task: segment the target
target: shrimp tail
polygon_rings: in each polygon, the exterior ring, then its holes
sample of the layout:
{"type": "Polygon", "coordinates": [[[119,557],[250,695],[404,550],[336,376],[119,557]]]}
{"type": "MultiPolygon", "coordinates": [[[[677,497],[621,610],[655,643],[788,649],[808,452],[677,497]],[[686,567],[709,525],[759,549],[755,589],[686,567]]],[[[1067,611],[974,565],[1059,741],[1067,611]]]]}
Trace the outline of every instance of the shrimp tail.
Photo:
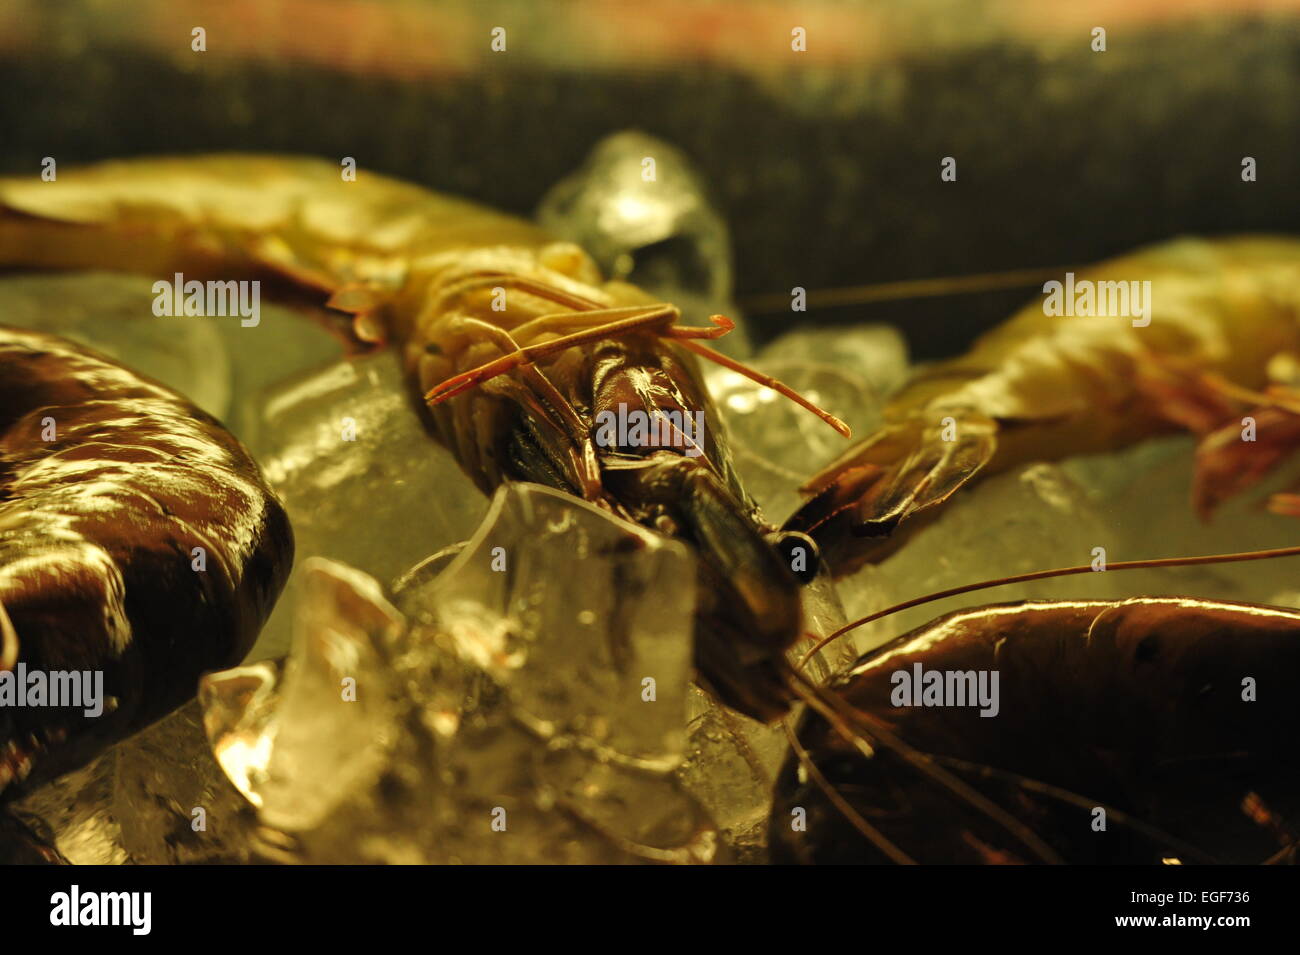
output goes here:
{"type": "MultiPolygon", "coordinates": [[[[1206,520],[1222,502],[1260,482],[1300,446],[1300,416],[1284,409],[1264,407],[1252,410],[1245,417],[1250,419],[1251,425],[1243,425],[1244,419],[1231,421],[1206,435],[1198,445],[1192,494],[1194,507],[1201,518],[1206,520]],[[1243,440],[1243,434],[1248,426],[1255,432],[1249,440],[1243,440]]],[[[1269,508],[1278,513],[1290,513],[1271,498],[1269,508]]]]}
{"type": "MultiPolygon", "coordinates": [[[[1274,385],[1261,392],[1229,381],[1221,376],[1187,368],[1167,356],[1152,359],[1137,375],[1137,384],[1158,415],[1174,425],[1198,435],[1191,504],[1201,520],[1209,520],[1219,505],[1259,484],[1300,447],[1300,396],[1292,386],[1274,385]]],[[[1268,507],[1276,513],[1293,515],[1292,493],[1271,496],[1268,507]]]]}
{"type": "MultiPolygon", "coordinates": [[[[963,413],[960,418],[946,416],[934,422],[917,415],[890,424],[810,479],[800,490],[810,498],[786,521],[783,530],[806,533],[821,543],[867,537],[890,538],[902,522],[947,500],[953,493],[973,478],[991,461],[998,447],[998,424],[990,418],[974,413],[963,413]]],[[[838,574],[851,569],[842,563],[848,554],[836,554],[833,548],[829,556],[838,574]]],[[[855,558],[862,558],[865,550],[859,540],[853,548],[855,558]]]]}

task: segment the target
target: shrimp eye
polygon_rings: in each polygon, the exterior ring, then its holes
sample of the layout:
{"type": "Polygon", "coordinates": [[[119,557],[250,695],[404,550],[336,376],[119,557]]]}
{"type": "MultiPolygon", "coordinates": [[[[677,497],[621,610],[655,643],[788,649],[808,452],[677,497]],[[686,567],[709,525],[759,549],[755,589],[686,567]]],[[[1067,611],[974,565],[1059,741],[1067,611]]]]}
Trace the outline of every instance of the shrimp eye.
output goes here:
{"type": "Polygon", "coordinates": [[[804,584],[810,583],[816,578],[820,565],[820,551],[814,540],[806,534],[795,531],[781,531],[772,544],[799,581],[804,584]]]}

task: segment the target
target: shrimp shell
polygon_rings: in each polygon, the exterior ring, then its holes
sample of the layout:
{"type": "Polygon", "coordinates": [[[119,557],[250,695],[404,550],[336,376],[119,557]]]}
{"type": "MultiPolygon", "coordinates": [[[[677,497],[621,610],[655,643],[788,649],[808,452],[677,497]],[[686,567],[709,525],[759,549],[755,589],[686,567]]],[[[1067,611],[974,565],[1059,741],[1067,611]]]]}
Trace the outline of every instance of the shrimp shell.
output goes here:
{"type": "Polygon", "coordinates": [[[103,714],[87,717],[82,708],[0,706],[0,792],[9,795],[82,765],[106,746],[141,729],[195,695],[200,673],[236,664],[249,649],[283,586],[292,558],[292,535],[286,515],[249,455],[216,420],[173,393],[80,346],[54,336],[0,327],[0,614],[4,638],[0,670],[103,672],[103,714]]]}
{"type": "MultiPolygon", "coordinates": [[[[1294,855],[1300,799],[1300,706],[1293,678],[1300,672],[1300,611],[1180,598],[1138,598],[1121,601],[1025,602],[968,609],[943,616],[865,655],[830,689],[841,694],[867,738],[882,728],[925,760],[950,772],[1023,825],[1042,843],[1039,849],[906,763],[894,747],[878,747],[868,759],[815,712],[805,715],[797,733],[800,745],[825,782],[914,862],[949,863],[1036,862],[1157,864],[1162,861],[1255,863],[1294,855]],[[986,717],[973,705],[918,705],[897,693],[916,665],[939,674],[998,673],[996,714],[986,717]],[[1098,808],[1106,810],[1106,829],[1097,829],[1098,808]]],[[[781,774],[769,830],[775,858],[799,862],[882,862],[888,858],[850,825],[798,758],[791,756],[781,774]],[[806,831],[791,827],[792,812],[806,811],[806,831]]]]}

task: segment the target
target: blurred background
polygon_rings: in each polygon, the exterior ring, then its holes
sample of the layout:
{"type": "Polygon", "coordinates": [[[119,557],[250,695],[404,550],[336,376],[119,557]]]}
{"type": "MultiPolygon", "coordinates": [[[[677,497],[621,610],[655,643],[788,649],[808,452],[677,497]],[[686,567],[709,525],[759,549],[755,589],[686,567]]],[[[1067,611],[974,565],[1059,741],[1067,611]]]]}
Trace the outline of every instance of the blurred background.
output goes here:
{"type": "MultiPolygon", "coordinates": [[[[1180,233],[1300,232],[1297,137],[1300,126],[1300,0],[879,0],[875,2],[722,0],[1,0],[0,5],[0,172],[34,172],[45,155],[70,163],[110,157],[236,149],[355,156],[360,165],[526,214],[609,133],[636,128],[678,146],[701,173],[731,229],[737,299],[750,306],[754,338],[769,339],[795,320],[787,306],[791,287],[825,288],[1082,263],[1180,233]],[[957,182],[941,182],[938,166],[945,155],[957,159],[957,182]],[[1258,161],[1258,181],[1240,178],[1245,155],[1258,161]],[[806,30],[806,53],[790,49],[793,28],[806,30]],[[506,51],[491,50],[491,31],[506,28],[506,51]],[[206,30],[206,52],[191,50],[193,28],[206,30]],[[1106,29],[1106,52],[1093,51],[1093,28],[1106,29]]],[[[804,322],[888,320],[901,327],[918,359],[954,352],[1031,295],[1027,286],[993,292],[830,306],[814,294],[804,322]]]]}

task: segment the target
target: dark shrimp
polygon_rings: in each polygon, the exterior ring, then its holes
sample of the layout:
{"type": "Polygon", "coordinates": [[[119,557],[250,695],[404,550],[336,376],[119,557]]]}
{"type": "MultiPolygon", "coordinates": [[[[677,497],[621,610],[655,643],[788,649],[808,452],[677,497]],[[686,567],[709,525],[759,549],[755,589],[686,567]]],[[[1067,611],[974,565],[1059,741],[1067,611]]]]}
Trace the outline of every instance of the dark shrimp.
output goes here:
{"type": "Polygon", "coordinates": [[[7,797],[83,764],[108,745],[155,721],[194,695],[201,672],[235,664],[247,652],[282,588],[292,559],[292,536],[286,515],[246,451],[217,421],[181,397],[87,350],[52,336],[0,327],[0,683],[14,693],[24,671],[31,691],[33,674],[44,674],[52,690],[54,672],[90,671],[92,682],[102,672],[102,714],[86,715],[87,706],[22,706],[15,695],[0,707],[0,792],[7,797]]]}
{"type": "Polygon", "coordinates": [[[835,688],[843,702],[834,716],[808,712],[778,784],[769,832],[775,859],[801,862],[1116,863],[1293,861],[1300,828],[1300,704],[1293,683],[1300,670],[1300,612],[1275,608],[1174,598],[1139,598],[1125,601],[999,604],[948,614],[861,657],[835,688]],[[868,758],[854,738],[857,732],[881,743],[868,758]],[[948,689],[943,696],[926,673],[935,673],[948,689]],[[997,690],[977,699],[980,679],[997,690]],[[854,732],[833,725],[841,718],[854,732]]]}

